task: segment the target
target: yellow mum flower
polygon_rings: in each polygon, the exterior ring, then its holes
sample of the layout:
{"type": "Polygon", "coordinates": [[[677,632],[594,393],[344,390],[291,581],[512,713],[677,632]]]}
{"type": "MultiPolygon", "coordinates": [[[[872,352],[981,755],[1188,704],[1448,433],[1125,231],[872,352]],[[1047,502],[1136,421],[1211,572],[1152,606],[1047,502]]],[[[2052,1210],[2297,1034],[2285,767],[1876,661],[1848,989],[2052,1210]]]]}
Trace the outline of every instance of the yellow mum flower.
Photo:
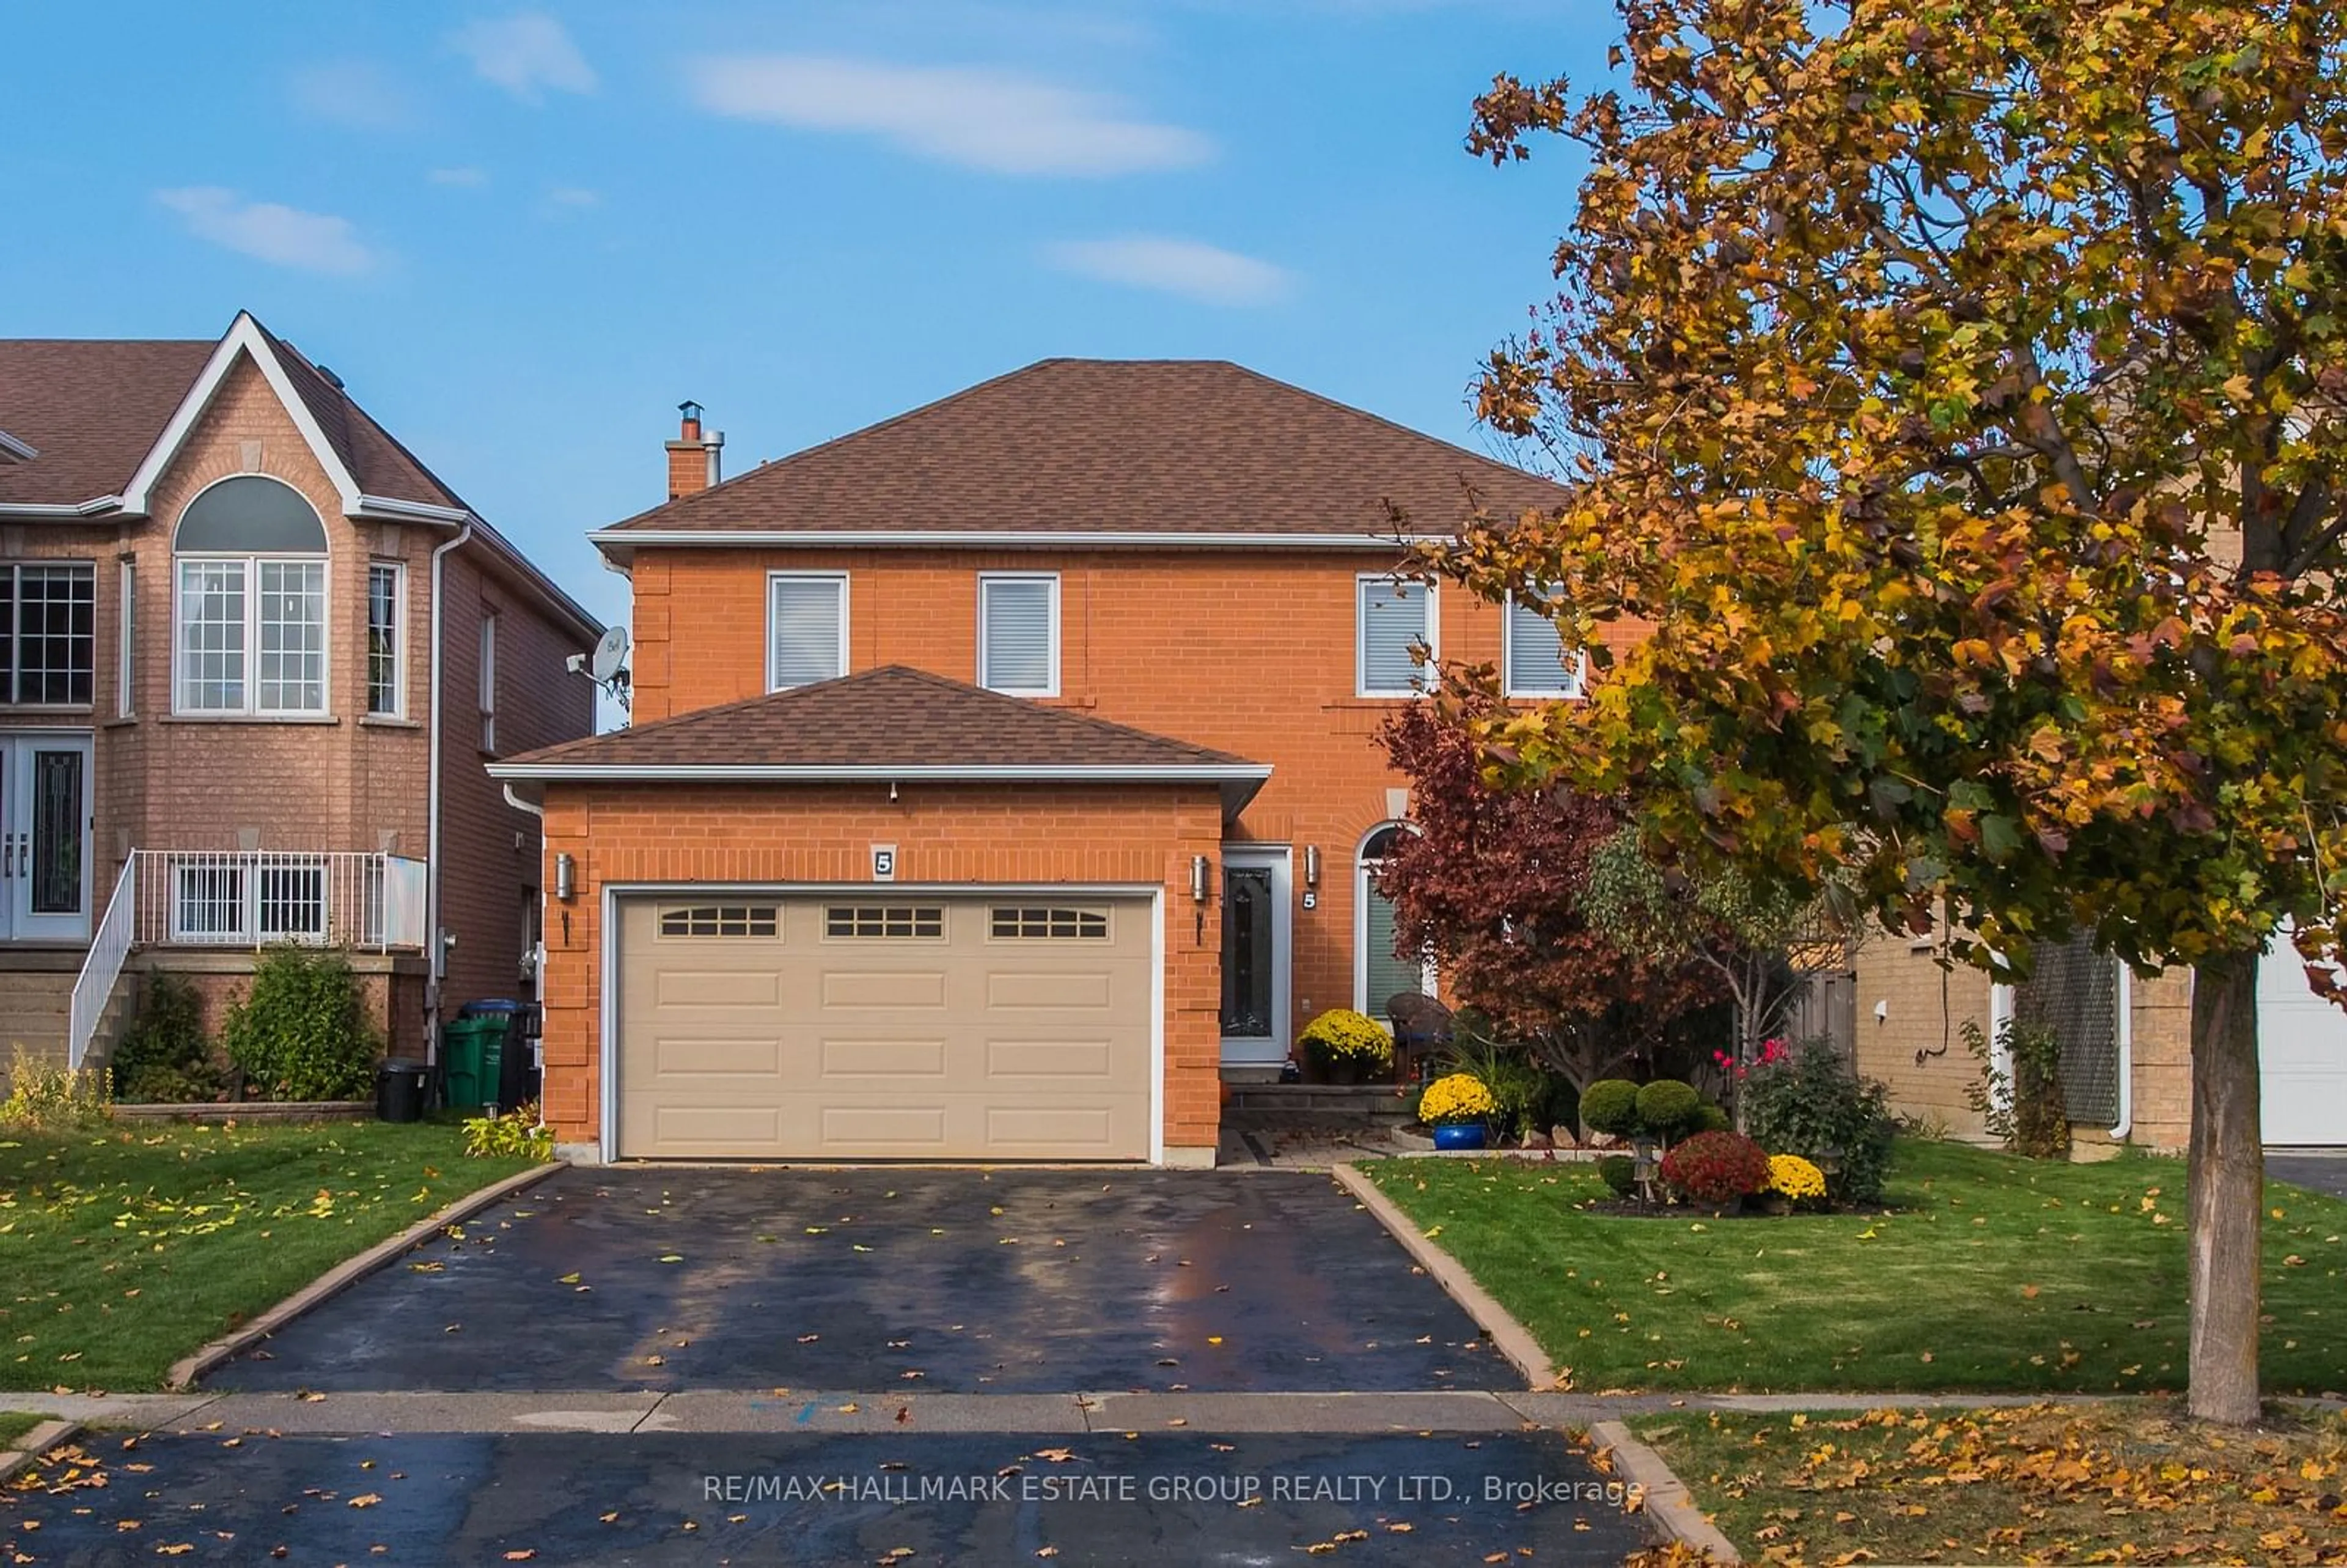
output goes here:
{"type": "Polygon", "coordinates": [[[1441,1077],[1428,1087],[1420,1101],[1419,1113],[1422,1122],[1432,1125],[1482,1121],[1496,1112],[1496,1102],[1485,1085],[1472,1074],[1459,1072],[1441,1077]]]}
{"type": "Polygon", "coordinates": [[[1769,1189],[1789,1199],[1822,1199],[1826,1194],[1826,1183],[1822,1173],[1815,1164],[1801,1156],[1791,1154],[1774,1154],[1768,1160],[1770,1177],[1769,1189]]]}

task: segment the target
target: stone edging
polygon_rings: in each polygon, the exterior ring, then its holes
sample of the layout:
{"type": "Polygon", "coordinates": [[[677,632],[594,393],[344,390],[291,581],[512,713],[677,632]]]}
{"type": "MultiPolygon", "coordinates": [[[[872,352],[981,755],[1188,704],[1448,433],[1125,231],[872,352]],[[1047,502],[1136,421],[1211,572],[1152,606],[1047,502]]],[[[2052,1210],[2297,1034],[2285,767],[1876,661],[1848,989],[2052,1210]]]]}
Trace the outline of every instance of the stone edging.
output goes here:
{"type": "Polygon", "coordinates": [[[0,1484],[5,1484],[48,1450],[78,1436],[83,1429],[82,1422],[53,1419],[36,1426],[18,1440],[22,1447],[0,1451],[0,1484]]]}
{"type": "Polygon", "coordinates": [[[551,1162],[509,1176],[453,1202],[395,1235],[340,1264],[225,1337],[213,1341],[174,1364],[166,1376],[165,1388],[175,1391],[191,1389],[196,1381],[235,1354],[418,1245],[447,1225],[463,1221],[507,1197],[569,1167],[551,1162]]]}
{"type": "Polygon", "coordinates": [[[1641,1488],[1644,1512],[1670,1537],[1708,1553],[1710,1560],[1722,1564],[1738,1564],[1744,1561],[1732,1542],[1696,1506],[1688,1491],[1655,1450],[1637,1440],[1624,1422],[1610,1420],[1594,1423],[1590,1430],[1591,1439],[1611,1451],[1614,1465],[1623,1479],[1641,1488]]]}
{"type": "Polygon", "coordinates": [[[1350,1163],[1339,1163],[1331,1167],[1330,1175],[1391,1234],[1411,1257],[1468,1313],[1534,1390],[1550,1390],[1559,1382],[1558,1373],[1536,1340],[1447,1252],[1425,1237],[1414,1222],[1350,1163]]]}
{"type": "Polygon", "coordinates": [[[181,1121],[204,1123],[246,1122],[265,1123],[306,1121],[374,1120],[376,1110],[374,1101],[260,1102],[114,1102],[110,1110],[115,1118],[139,1121],[181,1121]]]}

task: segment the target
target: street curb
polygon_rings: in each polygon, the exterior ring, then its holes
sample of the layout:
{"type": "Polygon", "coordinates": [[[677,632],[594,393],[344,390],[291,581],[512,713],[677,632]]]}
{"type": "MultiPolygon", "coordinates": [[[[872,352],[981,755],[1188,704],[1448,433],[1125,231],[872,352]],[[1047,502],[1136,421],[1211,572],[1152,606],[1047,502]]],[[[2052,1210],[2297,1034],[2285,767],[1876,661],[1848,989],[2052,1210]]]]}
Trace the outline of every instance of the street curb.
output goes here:
{"type": "Polygon", "coordinates": [[[4,1485],[50,1450],[78,1436],[84,1429],[81,1422],[59,1419],[47,1421],[35,1427],[19,1440],[21,1448],[0,1451],[0,1485],[4,1485]]]}
{"type": "Polygon", "coordinates": [[[1350,1163],[1333,1165],[1329,1174],[1396,1238],[1407,1252],[1473,1319],[1504,1357],[1515,1366],[1533,1391],[1554,1390],[1560,1377],[1536,1340],[1447,1252],[1427,1238],[1410,1218],[1350,1163]]]}
{"type": "Polygon", "coordinates": [[[395,1235],[333,1267],[233,1332],[210,1343],[173,1365],[165,1377],[166,1391],[190,1392],[199,1379],[248,1347],[426,1241],[447,1225],[462,1222],[503,1199],[569,1167],[551,1162],[509,1176],[453,1202],[395,1235]]]}
{"type": "Polygon", "coordinates": [[[1733,1544],[1696,1506],[1688,1491],[1655,1450],[1637,1440],[1624,1422],[1608,1420],[1595,1423],[1589,1429],[1592,1440],[1610,1450],[1614,1464],[1622,1478],[1641,1488],[1644,1512],[1672,1538],[1707,1553],[1714,1563],[1737,1565],[1744,1561],[1733,1544]]]}

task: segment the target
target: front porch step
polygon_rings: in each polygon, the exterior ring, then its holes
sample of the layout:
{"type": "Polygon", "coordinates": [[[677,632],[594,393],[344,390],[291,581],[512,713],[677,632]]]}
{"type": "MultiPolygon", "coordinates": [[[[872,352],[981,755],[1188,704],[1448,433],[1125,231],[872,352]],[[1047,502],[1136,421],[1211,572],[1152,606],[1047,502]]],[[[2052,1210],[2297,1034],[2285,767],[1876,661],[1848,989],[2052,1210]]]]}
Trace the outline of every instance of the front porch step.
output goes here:
{"type": "Polygon", "coordinates": [[[1223,1124],[1233,1129],[1404,1125],[1410,1121],[1414,1096],[1403,1086],[1393,1084],[1341,1085],[1306,1083],[1233,1084],[1224,1107],[1223,1124]]]}

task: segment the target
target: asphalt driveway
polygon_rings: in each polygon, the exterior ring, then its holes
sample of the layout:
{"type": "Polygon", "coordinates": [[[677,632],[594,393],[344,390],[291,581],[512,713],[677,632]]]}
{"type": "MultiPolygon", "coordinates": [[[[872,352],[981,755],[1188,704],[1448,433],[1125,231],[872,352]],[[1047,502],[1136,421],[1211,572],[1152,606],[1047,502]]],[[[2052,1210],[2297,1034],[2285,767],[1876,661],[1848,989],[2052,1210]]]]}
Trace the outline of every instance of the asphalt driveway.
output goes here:
{"type": "Polygon", "coordinates": [[[1522,1379],[1377,1222],[1325,1175],[1300,1172],[794,1170],[628,1168],[562,1172],[343,1293],[206,1380],[223,1389],[454,1390],[764,1389],[1036,1394],[1087,1390],[1307,1391],[1522,1389],[1522,1379]]]}
{"type": "Polygon", "coordinates": [[[2286,1182],[2347,1200],[2347,1150],[2332,1152],[2291,1153],[2270,1153],[2265,1159],[2265,1172],[2269,1179],[2286,1182]]]}
{"type": "Polygon", "coordinates": [[[52,1563],[789,1563],[808,1564],[985,1563],[1259,1564],[1339,1552],[1345,1564],[1614,1563],[1654,1540],[1643,1516],[1623,1511],[1620,1486],[1558,1433],[1508,1433],[1482,1437],[1156,1434],[1049,1441],[1002,1435],[814,1437],[675,1434],[301,1438],[250,1433],[149,1437],[131,1448],[107,1433],[0,1501],[0,1560],[52,1563]]]}

